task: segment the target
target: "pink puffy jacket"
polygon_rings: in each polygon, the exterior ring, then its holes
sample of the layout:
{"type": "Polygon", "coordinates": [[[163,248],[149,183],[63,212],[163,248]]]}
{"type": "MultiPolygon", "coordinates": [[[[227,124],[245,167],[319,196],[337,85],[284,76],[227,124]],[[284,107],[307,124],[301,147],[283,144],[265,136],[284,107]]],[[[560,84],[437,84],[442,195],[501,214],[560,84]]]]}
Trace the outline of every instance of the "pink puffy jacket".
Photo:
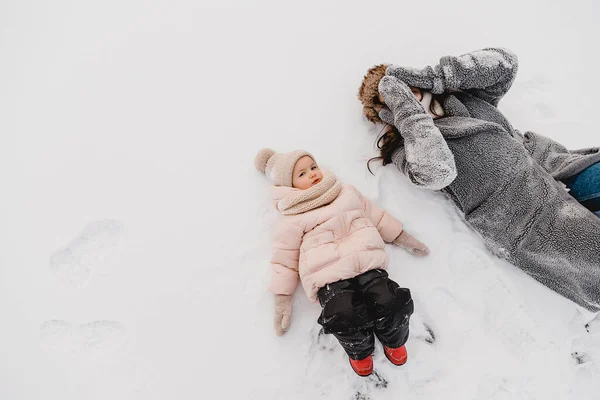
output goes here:
{"type": "MultiPolygon", "coordinates": [[[[272,259],[273,274],[269,288],[274,294],[293,294],[300,279],[307,295],[313,302],[317,302],[317,293],[319,289],[329,283],[354,277],[369,270],[378,268],[387,269],[388,260],[384,242],[392,242],[402,233],[402,223],[374,205],[352,186],[343,184],[340,193],[331,204],[297,215],[282,215],[275,228],[274,235],[272,259]]],[[[295,189],[288,187],[272,186],[271,193],[275,203],[295,189]]]]}

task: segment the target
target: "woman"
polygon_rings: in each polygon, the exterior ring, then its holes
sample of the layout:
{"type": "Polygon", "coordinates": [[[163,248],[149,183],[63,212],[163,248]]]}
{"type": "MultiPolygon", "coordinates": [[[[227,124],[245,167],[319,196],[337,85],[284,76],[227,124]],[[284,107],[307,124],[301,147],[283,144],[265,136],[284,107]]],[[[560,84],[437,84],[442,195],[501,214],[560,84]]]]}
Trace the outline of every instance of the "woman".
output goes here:
{"type": "MultiPolygon", "coordinates": [[[[444,191],[464,214],[465,220],[481,235],[492,252],[519,267],[543,284],[587,309],[595,312],[600,311],[600,220],[571,196],[561,181],[574,187],[581,175],[599,173],[600,152],[598,148],[570,151],[548,138],[527,131],[524,136],[515,129],[495,106],[511,86],[517,71],[517,58],[507,50],[490,48],[473,52],[459,57],[443,57],[438,66],[420,70],[396,66],[378,65],[367,72],[359,92],[365,115],[373,122],[383,122],[389,125],[379,144],[384,165],[394,163],[416,186],[444,191]]],[[[581,185],[588,197],[600,193],[599,187],[591,188],[581,185]]],[[[585,180],[588,186],[600,182],[596,175],[585,180]]]]}

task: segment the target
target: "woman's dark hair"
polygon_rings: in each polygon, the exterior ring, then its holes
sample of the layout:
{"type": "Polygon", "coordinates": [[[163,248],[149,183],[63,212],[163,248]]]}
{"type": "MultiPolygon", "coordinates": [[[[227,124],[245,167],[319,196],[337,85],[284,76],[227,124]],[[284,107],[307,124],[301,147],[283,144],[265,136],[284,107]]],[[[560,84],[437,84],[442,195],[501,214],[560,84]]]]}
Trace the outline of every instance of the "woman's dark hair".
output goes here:
{"type": "Polygon", "coordinates": [[[402,146],[404,141],[402,137],[395,126],[387,125],[382,129],[382,132],[377,140],[376,145],[381,156],[371,158],[367,162],[367,168],[372,175],[373,173],[370,167],[371,162],[381,160],[384,166],[392,163],[392,156],[395,151],[402,146]]]}

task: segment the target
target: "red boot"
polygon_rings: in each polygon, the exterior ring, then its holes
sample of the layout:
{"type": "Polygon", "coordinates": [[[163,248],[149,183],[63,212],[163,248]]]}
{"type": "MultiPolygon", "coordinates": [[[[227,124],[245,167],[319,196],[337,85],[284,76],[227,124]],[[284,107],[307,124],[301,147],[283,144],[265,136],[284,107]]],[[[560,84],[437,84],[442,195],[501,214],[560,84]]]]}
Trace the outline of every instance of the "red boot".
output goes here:
{"type": "Polygon", "coordinates": [[[406,363],[407,359],[407,352],[404,345],[397,348],[390,348],[384,345],[384,351],[385,355],[390,362],[396,366],[400,366],[406,363]]]}
{"type": "Polygon", "coordinates": [[[373,358],[370,354],[368,357],[362,360],[355,360],[350,358],[350,364],[355,373],[360,376],[365,377],[369,375],[373,372],[373,358]]]}

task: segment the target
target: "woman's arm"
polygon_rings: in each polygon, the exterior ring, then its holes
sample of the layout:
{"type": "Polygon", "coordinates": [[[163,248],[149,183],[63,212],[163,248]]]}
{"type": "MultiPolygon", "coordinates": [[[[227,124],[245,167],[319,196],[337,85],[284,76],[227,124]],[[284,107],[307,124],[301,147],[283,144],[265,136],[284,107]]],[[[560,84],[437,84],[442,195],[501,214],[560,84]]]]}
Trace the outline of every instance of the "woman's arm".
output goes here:
{"type": "Polygon", "coordinates": [[[386,73],[403,81],[408,85],[429,91],[435,94],[458,91],[465,91],[486,101],[497,107],[500,100],[509,90],[516,76],[518,68],[518,57],[507,49],[497,48],[487,48],[462,55],[458,57],[446,56],[441,58],[439,64],[434,67],[428,66],[420,70],[412,68],[392,65],[388,67],[386,73]]]}
{"type": "Polygon", "coordinates": [[[399,169],[404,174],[417,186],[435,190],[440,190],[449,185],[456,177],[457,172],[453,155],[438,128],[434,125],[433,120],[426,112],[406,84],[391,76],[386,76],[380,81],[379,90],[390,110],[393,116],[394,124],[404,139],[404,148],[395,152],[393,158],[394,162],[399,169]]]}
{"type": "Polygon", "coordinates": [[[517,131],[519,137],[517,138],[523,145],[534,161],[557,180],[564,180],[573,176],[592,165],[600,161],[600,148],[596,147],[576,150],[569,150],[564,146],[548,137],[528,131],[523,135],[517,131]]]}

